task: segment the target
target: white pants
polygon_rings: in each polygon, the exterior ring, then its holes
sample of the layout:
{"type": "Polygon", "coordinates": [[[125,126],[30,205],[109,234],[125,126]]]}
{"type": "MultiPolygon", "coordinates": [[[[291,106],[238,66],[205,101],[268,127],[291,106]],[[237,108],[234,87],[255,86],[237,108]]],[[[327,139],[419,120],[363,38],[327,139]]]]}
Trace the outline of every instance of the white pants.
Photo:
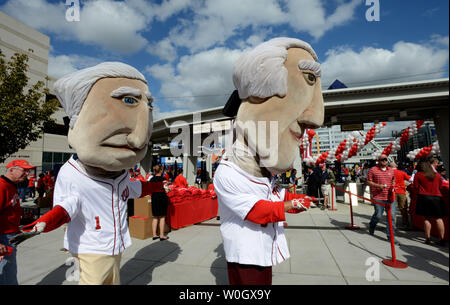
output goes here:
{"type": "Polygon", "coordinates": [[[323,184],[322,186],[321,184],[321,189],[322,193],[324,196],[328,196],[330,199],[331,193],[331,185],[329,184],[323,184]]]}

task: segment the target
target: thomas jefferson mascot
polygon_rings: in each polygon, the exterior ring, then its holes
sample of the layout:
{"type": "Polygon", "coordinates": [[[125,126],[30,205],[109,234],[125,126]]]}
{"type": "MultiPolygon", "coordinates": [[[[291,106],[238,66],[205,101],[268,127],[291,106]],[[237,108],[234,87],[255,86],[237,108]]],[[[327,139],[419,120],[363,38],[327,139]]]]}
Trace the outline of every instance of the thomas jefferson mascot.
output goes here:
{"type": "Polygon", "coordinates": [[[224,114],[236,118],[232,151],[226,154],[215,173],[214,185],[218,198],[221,223],[221,231],[228,268],[229,282],[233,285],[272,285],[272,266],[282,262],[290,257],[284,232],[285,212],[300,212],[309,209],[312,198],[287,192],[276,185],[272,175],[285,172],[292,167],[295,159],[299,154],[300,139],[305,129],[320,127],[323,123],[324,111],[320,77],[321,71],[317,56],[309,44],[297,39],[285,38],[275,38],[260,45],[245,54],[236,62],[233,73],[233,82],[237,89],[231,96],[224,109],[224,114]]]}

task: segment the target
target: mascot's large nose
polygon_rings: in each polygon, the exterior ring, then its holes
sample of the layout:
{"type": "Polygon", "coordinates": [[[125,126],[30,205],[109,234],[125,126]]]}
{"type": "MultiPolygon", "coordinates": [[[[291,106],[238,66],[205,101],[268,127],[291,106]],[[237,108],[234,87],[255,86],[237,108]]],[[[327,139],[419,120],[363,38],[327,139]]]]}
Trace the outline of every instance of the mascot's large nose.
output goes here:
{"type": "Polygon", "coordinates": [[[312,126],[311,128],[317,128],[323,125],[324,119],[324,105],[323,98],[320,85],[315,88],[315,91],[313,97],[307,109],[302,113],[301,118],[297,121],[305,123],[312,126]]]}
{"type": "Polygon", "coordinates": [[[136,124],[134,130],[127,136],[127,140],[128,144],[131,148],[138,149],[142,149],[148,144],[149,140],[149,115],[148,111],[142,111],[136,119],[136,124]]]}

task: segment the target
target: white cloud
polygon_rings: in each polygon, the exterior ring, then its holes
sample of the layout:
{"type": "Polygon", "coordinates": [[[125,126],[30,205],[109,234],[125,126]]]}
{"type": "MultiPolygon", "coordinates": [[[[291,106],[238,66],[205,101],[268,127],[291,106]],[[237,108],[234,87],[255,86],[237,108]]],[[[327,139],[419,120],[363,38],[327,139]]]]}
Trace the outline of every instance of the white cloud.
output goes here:
{"type": "Polygon", "coordinates": [[[221,45],[229,38],[236,34],[241,30],[249,26],[256,28],[263,25],[280,24],[286,21],[285,15],[282,11],[276,0],[248,0],[244,1],[236,0],[229,0],[227,1],[206,1],[204,6],[197,7],[194,11],[195,14],[192,20],[185,19],[175,28],[170,32],[170,39],[175,45],[187,47],[193,52],[206,49],[217,44],[221,45]]]}
{"type": "Polygon", "coordinates": [[[102,62],[102,60],[86,56],[82,56],[73,54],[69,55],[61,55],[55,56],[50,54],[48,62],[48,75],[53,78],[57,79],[65,75],[90,66],[93,66],[102,62]]]}
{"type": "Polygon", "coordinates": [[[122,2],[117,2],[109,0],[97,0],[84,3],[80,15],[80,22],[72,22],[73,26],[72,33],[76,35],[79,41],[90,44],[99,45],[108,50],[113,50],[122,53],[133,53],[140,50],[147,44],[147,40],[142,36],[141,32],[147,29],[146,17],[141,13],[128,6],[122,2]]]}
{"type": "Polygon", "coordinates": [[[194,3],[199,0],[163,0],[160,5],[149,2],[148,0],[125,0],[125,3],[129,6],[139,11],[143,12],[149,21],[154,18],[160,21],[164,21],[168,18],[194,5],[194,3]]]}
{"type": "Polygon", "coordinates": [[[297,0],[286,0],[286,4],[288,9],[288,16],[290,25],[297,31],[304,31],[309,33],[318,40],[324,33],[334,27],[342,25],[351,20],[353,17],[356,7],[361,4],[361,0],[352,0],[349,2],[340,3],[332,14],[327,17],[325,7],[330,2],[323,3],[323,1],[297,0]]]}
{"type": "Polygon", "coordinates": [[[431,38],[431,43],[437,44],[439,47],[439,45],[444,47],[449,48],[449,36],[444,36],[437,34],[433,34],[431,38]]]}
{"type": "Polygon", "coordinates": [[[175,47],[173,45],[168,38],[165,38],[157,43],[147,47],[147,52],[154,55],[158,56],[159,58],[170,62],[174,61],[177,57],[177,51],[175,47]]]}
{"type": "Polygon", "coordinates": [[[183,19],[170,33],[170,41],[177,46],[187,47],[191,52],[195,52],[219,45],[223,45],[229,38],[236,36],[250,26],[253,32],[258,32],[264,27],[288,25],[298,32],[306,32],[318,39],[327,31],[335,27],[340,26],[353,19],[356,7],[361,4],[361,0],[339,1],[333,13],[327,16],[325,6],[329,2],[305,0],[284,0],[280,1],[272,0],[230,0],[226,1],[206,1],[204,5],[198,5],[193,9],[194,17],[190,19],[183,19]],[[284,4],[283,9],[279,4],[284,4]]]}
{"type": "Polygon", "coordinates": [[[400,121],[396,122],[386,122],[387,124],[375,138],[392,137],[392,132],[394,131],[399,132],[404,129],[405,129],[411,125],[413,121],[400,121]]]}
{"type": "Polygon", "coordinates": [[[157,19],[163,21],[175,14],[179,13],[181,11],[186,9],[191,6],[193,1],[191,0],[164,0],[161,4],[160,6],[156,6],[154,7],[155,13],[155,15],[157,19]]]}
{"type": "MultiPolygon", "coordinates": [[[[326,58],[322,65],[323,78],[322,83],[325,90],[337,78],[350,87],[418,80],[442,77],[444,73],[431,73],[443,70],[448,63],[448,48],[444,47],[447,37],[433,36],[429,43],[419,44],[399,41],[390,49],[367,47],[355,51],[349,47],[342,47],[329,50],[326,54],[326,58]]],[[[235,62],[246,49],[233,50],[226,48],[218,47],[213,49],[182,57],[178,64],[153,65],[146,68],[146,72],[152,77],[161,80],[160,103],[166,103],[169,108],[184,112],[188,112],[215,107],[223,106],[234,88],[232,81],[232,71],[235,62]]],[[[241,42],[242,46],[248,48],[253,40],[259,41],[257,36],[245,42],[241,42]]]]}
{"type": "MultiPolygon", "coordinates": [[[[353,50],[348,47],[337,48],[330,50],[326,53],[327,58],[322,64],[322,83],[325,89],[336,79],[338,79],[349,87],[362,86],[377,84],[430,79],[442,77],[445,73],[443,71],[448,63],[449,56],[448,51],[448,47],[438,47],[433,44],[418,44],[400,41],[393,46],[392,50],[380,48],[365,47],[358,51],[353,50]]],[[[440,37],[441,40],[446,38],[440,37]]]]}
{"type": "Polygon", "coordinates": [[[243,51],[239,50],[232,50],[225,48],[217,48],[188,56],[183,56],[176,66],[169,64],[146,67],[146,74],[161,81],[160,99],[156,99],[154,103],[165,103],[172,108],[186,112],[221,106],[225,104],[229,95],[234,89],[232,81],[232,72],[235,61],[239,58],[243,51]]]}
{"type": "Polygon", "coordinates": [[[123,1],[103,0],[86,0],[81,2],[80,22],[68,22],[65,18],[67,7],[64,0],[56,3],[45,0],[9,0],[1,8],[6,13],[41,31],[51,34],[56,34],[59,39],[78,41],[85,44],[99,46],[108,51],[129,54],[137,52],[148,46],[148,35],[155,20],[165,22],[171,17],[182,12],[187,13],[178,18],[168,37],[155,44],[161,50],[155,51],[150,48],[150,53],[170,61],[177,57],[175,47],[187,47],[192,53],[223,45],[233,36],[237,44],[241,41],[240,34],[249,29],[258,36],[267,31],[267,27],[289,25],[297,32],[307,32],[317,39],[327,31],[352,19],[355,7],[362,2],[358,0],[339,0],[333,13],[327,16],[325,6],[329,2],[305,0],[229,0],[225,1],[213,0],[208,1],[198,0],[164,0],[159,4],[143,0],[127,0],[123,1]]]}
{"type": "Polygon", "coordinates": [[[65,15],[67,7],[64,1],[55,4],[42,0],[26,1],[28,0],[10,0],[1,8],[4,12],[34,28],[52,34],[56,34],[59,39],[68,40],[74,40],[86,44],[99,46],[112,52],[127,53],[132,53],[138,51],[147,45],[147,40],[142,36],[142,32],[148,30],[148,18],[141,12],[123,2],[119,2],[110,0],[97,0],[83,1],[80,12],[80,21],[68,22],[65,15]]]}
{"type": "Polygon", "coordinates": [[[62,1],[56,4],[49,3],[45,0],[36,0],[32,1],[24,0],[10,0],[4,4],[1,8],[2,11],[11,16],[34,28],[41,30],[49,31],[53,33],[61,33],[67,30],[66,26],[69,24],[65,19],[65,2],[62,1]],[[52,18],[46,18],[46,16],[52,16],[52,18]]]}

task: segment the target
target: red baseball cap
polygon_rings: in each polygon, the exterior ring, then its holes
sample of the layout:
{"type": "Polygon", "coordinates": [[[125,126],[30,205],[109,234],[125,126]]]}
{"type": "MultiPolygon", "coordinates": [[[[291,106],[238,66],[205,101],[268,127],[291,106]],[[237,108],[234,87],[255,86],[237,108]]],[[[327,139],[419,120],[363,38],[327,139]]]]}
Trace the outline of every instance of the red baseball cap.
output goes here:
{"type": "Polygon", "coordinates": [[[29,164],[28,161],[22,159],[18,159],[10,162],[6,167],[7,169],[13,167],[20,167],[26,169],[30,169],[35,168],[35,167],[29,164]]]}

